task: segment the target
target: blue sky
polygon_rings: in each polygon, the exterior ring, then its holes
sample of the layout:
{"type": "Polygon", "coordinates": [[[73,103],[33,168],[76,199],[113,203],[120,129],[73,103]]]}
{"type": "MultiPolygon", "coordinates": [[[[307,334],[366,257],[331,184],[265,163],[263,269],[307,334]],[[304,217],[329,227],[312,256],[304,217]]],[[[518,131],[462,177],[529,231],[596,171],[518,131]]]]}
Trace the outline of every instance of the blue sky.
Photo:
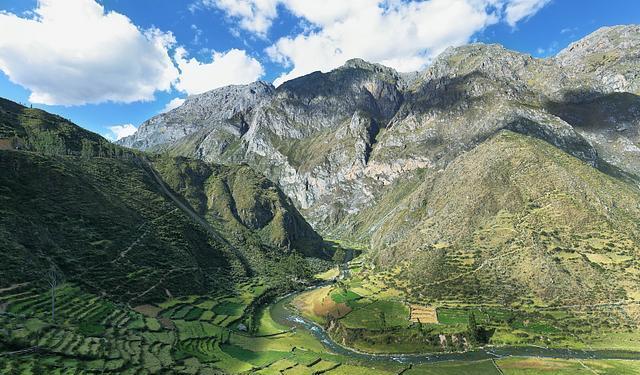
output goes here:
{"type": "Polygon", "coordinates": [[[0,96],[59,114],[84,127],[112,138],[133,131],[131,126],[109,129],[127,124],[135,126],[164,110],[170,102],[177,104],[186,96],[229,84],[242,84],[258,79],[279,82],[316,70],[326,71],[340,65],[348,58],[360,57],[402,70],[424,69],[445,47],[474,41],[502,44],[509,48],[539,57],[552,56],[570,43],[603,26],[619,24],[640,23],[640,1],[620,0],[420,0],[221,0],[0,0],[0,96]]]}

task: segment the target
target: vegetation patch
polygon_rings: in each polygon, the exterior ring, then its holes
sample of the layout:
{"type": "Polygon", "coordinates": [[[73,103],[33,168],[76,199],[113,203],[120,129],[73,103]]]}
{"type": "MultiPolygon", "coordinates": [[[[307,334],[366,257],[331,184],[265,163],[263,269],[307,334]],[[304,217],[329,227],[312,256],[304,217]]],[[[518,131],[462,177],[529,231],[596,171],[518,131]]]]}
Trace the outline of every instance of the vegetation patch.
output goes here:
{"type": "Polygon", "coordinates": [[[162,310],[163,309],[159,307],[154,305],[146,304],[145,305],[141,305],[134,307],[134,311],[138,312],[146,316],[156,318],[162,310]]]}
{"type": "Polygon", "coordinates": [[[414,322],[426,324],[432,323],[433,324],[438,324],[438,319],[437,315],[436,308],[428,306],[424,306],[415,304],[410,304],[410,321],[414,322]]]}
{"type": "Polygon", "coordinates": [[[362,297],[354,292],[350,290],[346,290],[341,288],[339,288],[331,294],[331,299],[335,302],[339,304],[348,304],[353,301],[356,301],[362,297]]]}
{"type": "Polygon", "coordinates": [[[235,316],[241,316],[244,308],[244,305],[240,303],[231,301],[222,301],[212,308],[213,312],[218,315],[235,316]]]}
{"type": "Polygon", "coordinates": [[[340,318],[348,314],[352,310],[346,303],[338,303],[333,299],[332,294],[333,288],[329,286],[321,288],[318,288],[308,292],[303,293],[294,299],[293,304],[302,314],[320,324],[324,324],[327,320],[340,318]]]}
{"type": "Polygon", "coordinates": [[[379,330],[381,329],[407,327],[410,323],[409,318],[409,308],[404,304],[400,302],[389,300],[379,300],[355,309],[345,317],[339,320],[341,324],[348,328],[360,328],[372,330],[379,330]]]}

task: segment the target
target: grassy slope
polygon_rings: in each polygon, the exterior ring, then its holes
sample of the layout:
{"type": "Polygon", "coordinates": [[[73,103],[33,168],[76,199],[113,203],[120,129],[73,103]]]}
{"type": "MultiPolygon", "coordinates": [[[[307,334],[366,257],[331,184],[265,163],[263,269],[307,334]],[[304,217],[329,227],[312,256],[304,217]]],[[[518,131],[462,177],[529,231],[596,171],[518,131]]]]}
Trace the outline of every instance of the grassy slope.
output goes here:
{"type": "Polygon", "coordinates": [[[214,224],[222,226],[228,232],[247,241],[253,238],[255,242],[260,242],[281,250],[290,248],[309,256],[319,256],[322,248],[322,239],[303,218],[291,202],[275,184],[245,165],[235,166],[224,166],[207,164],[201,161],[183,158],[157,157],[154,166],[162,173],[163,177],[172,188],[183,195],[198,212],[214,224]]]}
{"type": "Polygon", "coordinates": [[[116,154],[128,154],[132,152],[116,146],[99,135],[86,130],[59,116],[37,109],[28,108],[0,97],[0,139],[15,139],[21,148],[48,154],[64,154],[81,155],[85,146],[85,152],[90,150],[94,155],[109,156],[116,154]]]}
{"type": "Polygon", "coordinates": [[[202,292],[222,283],[236,269],[242,277],[242,268],[232,266],[237,262],[224,244],[212,239],[165,198],[149,177],[131,161],[102,158],[84,159],[66,156],[48,157],[28,152],[0,151],[0,198],[3,203],[0,207],[0,247],[7,249],[0,254],[4,286],[23,281],[38,280],[51,264],[55,264],[72,280],[94,289],[105,292],[121,300],[156,297],[164,294],[164,288],[175,294],[202,292]],[[141,295],[153,286],[157,286],[146,294],[141,295]]]}
{"type": "Polygon", "coordinates": [[[510,132],[503,132],[458,159],[433,179],[427,178],[424,183],[398,201],[394,207],[400,207],[383,220],[373,236],[373,243],[379,246],[391,237],[399,242],[383,248],[376,255],[381,265],[397,264],[410,260],[411,264],[401,276],[424,288],[416,292],[435,298],[465,298],[488,299],[513,294],[551,303],[558,302],[612,301],[637,295],[637,271],[640,266],[637,248],[639,244],[640,193],[636,187],[601,172],[542,141],[510,132]],[[444,282],[454,276],[456,282],[444,282]]]}
{"type": "Polygon", "coordinates": [[[0,139],[9,140],[18,150],[0,151],[0,214],[0,247],[7,250],[1,253],[2,286],[25,281],[41,280],[45,270],[54,265],[73,281],[122,301],[156,299],[166,294],[202,293],[216,287],[234,285],[229,279],[237,280],[254,273],[269,273],[280,279],[303,277],[308,270],[307,263],[293,253],[283,254],[274,250],[291,242],[293,248],[311,255],[320,247],[321,240],[284,196],[272,183],[245,167],[217,167],[184,160],[165,159],[157,163],[168,182],[201,214],[211,217],[218,236],[208,233],[173,202],[154,179],[136,152],[120,147],[59,117],[40,110],[26,108],[10,101],[0,100],[0,139]],[[215,218],[220,212],[207,213],[195,191],[182,188],[181,183],[196,187],[198,175],[189,168],[192,162],[216,175],[209,180],[223,179],[232,193],[212,188],[213,181],[207,181],[204,202],[210,200],[217,209],[222,204],[233,205],[234,212],[240,212],[243,224],[235,227],[215,218]],[[256,216],[265,212],[272,215],[267,225],[256,216]],[[253,269],[246,267],[245,257],[251,258],[253,269]]]}

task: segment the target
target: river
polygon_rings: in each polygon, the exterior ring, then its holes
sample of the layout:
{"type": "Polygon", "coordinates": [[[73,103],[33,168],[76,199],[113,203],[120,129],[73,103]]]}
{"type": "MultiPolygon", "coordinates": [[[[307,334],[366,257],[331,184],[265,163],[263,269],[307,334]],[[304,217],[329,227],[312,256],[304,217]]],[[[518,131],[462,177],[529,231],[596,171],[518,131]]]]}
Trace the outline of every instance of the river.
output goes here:
{"type": "MultiPolygon", "coordinates": [[[[446,361],[474,361],[486,359],[494,359],[508,357],[527,357],[573,359],[625,359],[640,360],[640,353],[636,352],[601,350],[590,351],[558,348],[547,348],[534,346],[488,347],[466,352],[403,354],[375,354],[363,353],[341,345],[334,341],[321,326],[301,316],[289,303],[302,291],[282,298],[272,304],[269,309],[272,319],[279,324],[291,328],[308,332],[324,345],[330,352],[363,361],[376,362],[384,361],[411,364],[419,364],[446,361]]],[[[316,287],[327,285],[324,283],[316,287]]]]}

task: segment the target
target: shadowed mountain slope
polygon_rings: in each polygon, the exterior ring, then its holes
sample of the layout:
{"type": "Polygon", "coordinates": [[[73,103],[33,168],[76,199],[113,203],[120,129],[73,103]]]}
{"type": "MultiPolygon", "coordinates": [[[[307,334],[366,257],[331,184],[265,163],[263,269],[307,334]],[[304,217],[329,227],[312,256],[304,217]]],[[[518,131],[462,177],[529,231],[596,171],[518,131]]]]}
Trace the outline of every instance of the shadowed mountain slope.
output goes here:
{"type": "Polygon", "coordinates": [[[6,150],[0,150],[0,225],[1,269],[3,286],[26,281],[40,281],[50,267],[58,268],[69,280],[122,301],[143,301],[174,295],[205,293],[216,288],[226,288],[249,276],[273,273],[273,263],[292,256],[303,272],[305,260],[297,254],[321,256],[322,240],[304,220],[283,193],[267,180],[247,167],[240,167],[234,173],[228,168],[182,159],[166,159],[156,165],[149,163],[144,155],[112,144],[95,134],[87,132],[59,117],[3,100],[0,104],[0,115],[6,150]],[[234,231],[224,218],[206,215],[186,191],[182,192],[178,182],[198,178],[181,165],[192,163],[207,171],[210,180],[225,179],[232,174],[239,183],[235,190],[236,198],[218,190],[207,191],[208,199],[242,213],[242,224],[234,231]]]}

